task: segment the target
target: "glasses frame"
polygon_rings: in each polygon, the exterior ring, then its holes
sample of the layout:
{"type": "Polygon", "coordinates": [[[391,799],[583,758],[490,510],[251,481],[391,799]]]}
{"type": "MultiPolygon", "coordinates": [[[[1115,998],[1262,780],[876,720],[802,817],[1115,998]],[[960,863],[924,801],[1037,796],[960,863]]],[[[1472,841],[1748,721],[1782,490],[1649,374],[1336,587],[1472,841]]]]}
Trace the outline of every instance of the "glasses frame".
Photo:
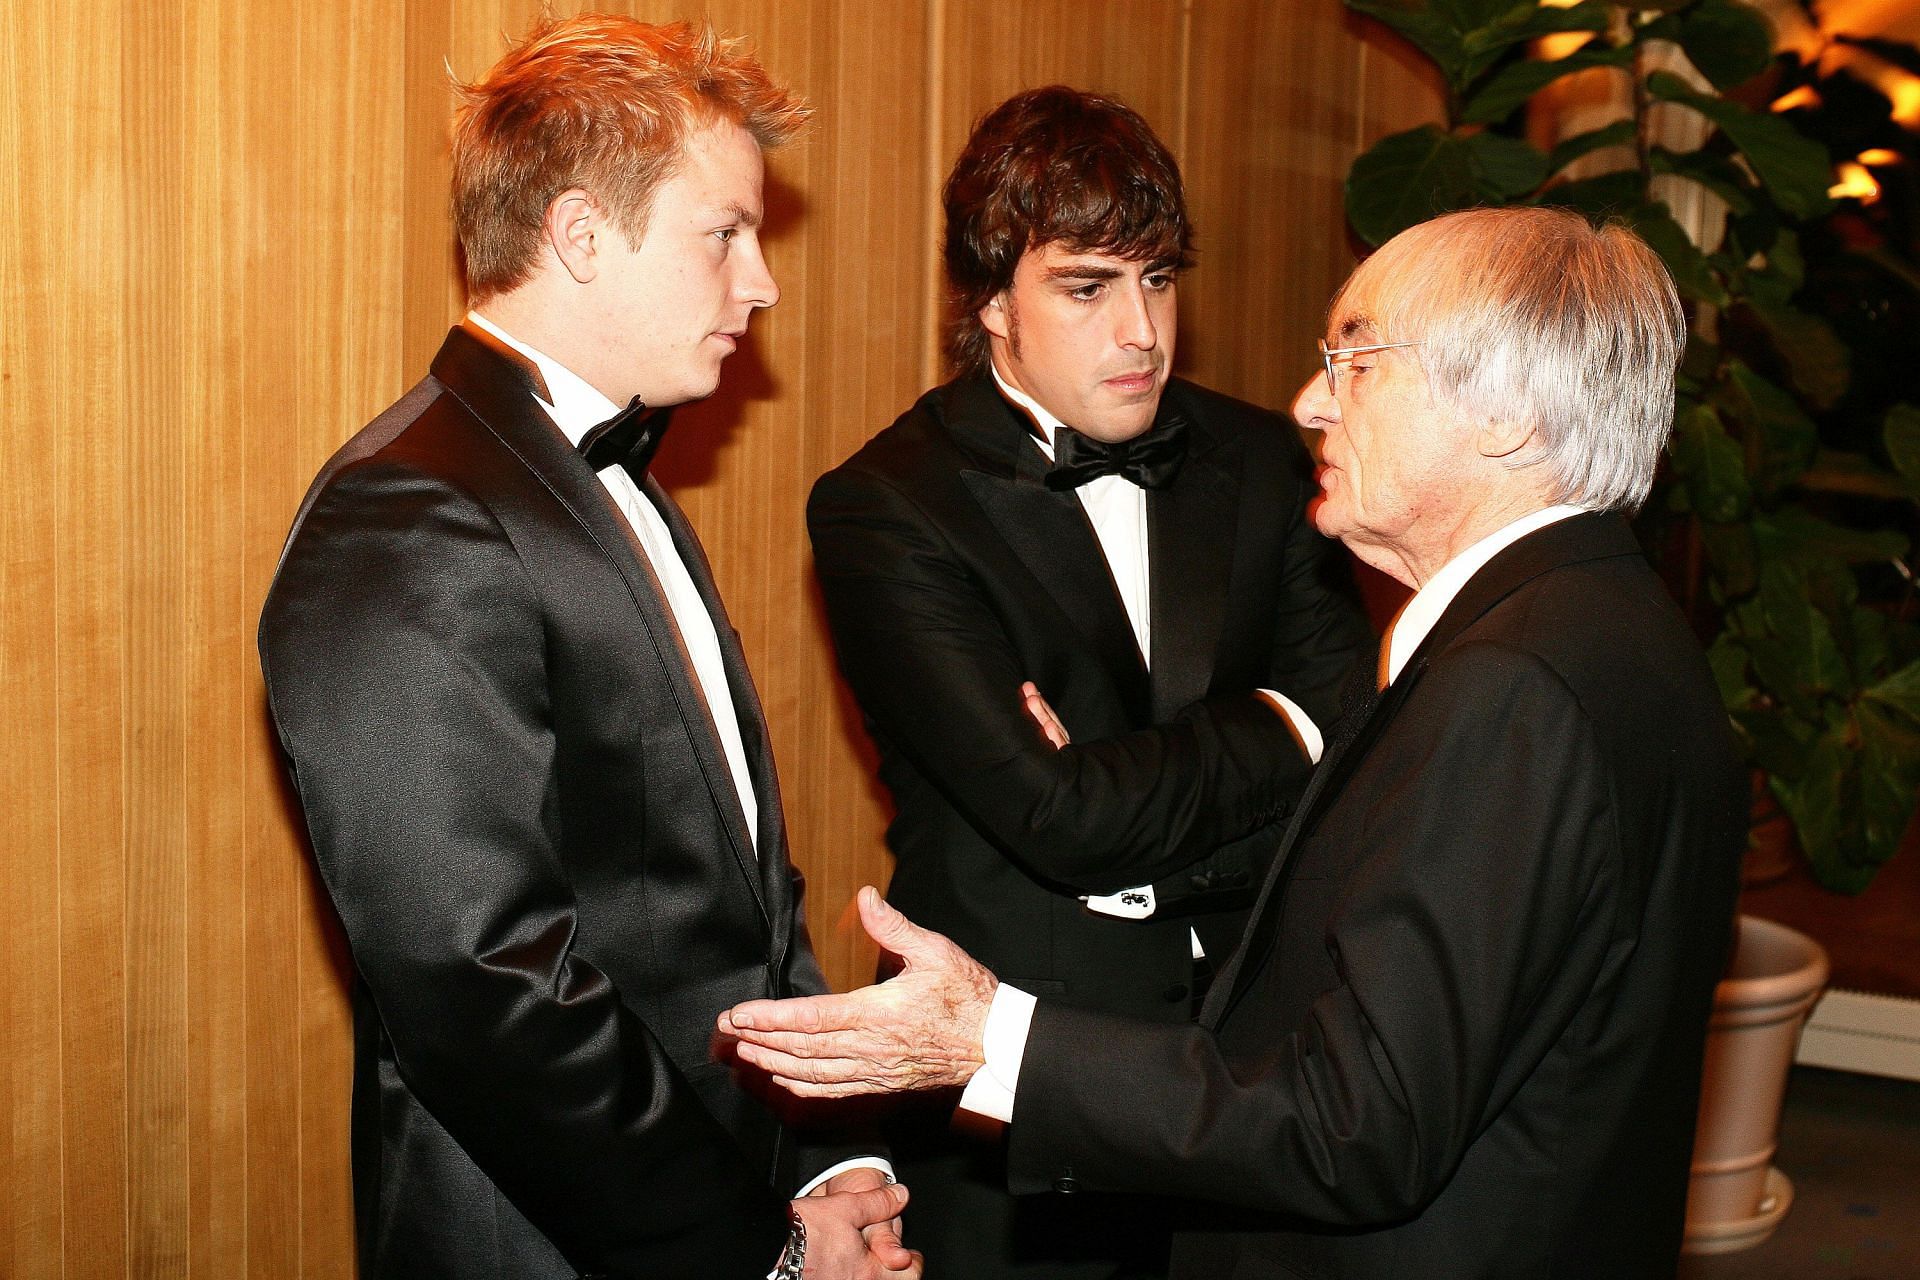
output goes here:
{"type": "Polygon", "coordinates": [[[1316,342],[1322,356],[1329,394],[1337,394],[1337,378],[1334,356],[1347,356],[1424,345],[1425,339],[1329,348],[1322,339],[1316,342]]]}

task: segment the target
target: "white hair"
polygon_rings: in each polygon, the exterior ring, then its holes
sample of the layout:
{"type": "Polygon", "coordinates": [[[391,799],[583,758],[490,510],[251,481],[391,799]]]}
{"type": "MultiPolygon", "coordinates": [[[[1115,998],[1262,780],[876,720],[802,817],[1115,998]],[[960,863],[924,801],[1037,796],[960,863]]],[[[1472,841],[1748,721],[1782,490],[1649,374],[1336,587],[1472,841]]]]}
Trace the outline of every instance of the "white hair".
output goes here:
{"type": "Polygon", "coordinates": [[[1674,417],[1674,373],[1684,346],[1687,322],[1677,292],[1661,259],[1633,232],[1619,223],[1596,227],[1575,211],[1539,207],[1470,210],[1444,215],[1400,233],[1364,262],[1336,295],[1329,314],[1372,330],[1377,341],[1419,341],[1407,352],[1421,361],[1434,398],[1467,417],[1530,427],[1534,438],[1513,465],[1544,465],[1552,479],[1554,500],[1599,509],[1637,510],[1647,495],[1674,417]]]}

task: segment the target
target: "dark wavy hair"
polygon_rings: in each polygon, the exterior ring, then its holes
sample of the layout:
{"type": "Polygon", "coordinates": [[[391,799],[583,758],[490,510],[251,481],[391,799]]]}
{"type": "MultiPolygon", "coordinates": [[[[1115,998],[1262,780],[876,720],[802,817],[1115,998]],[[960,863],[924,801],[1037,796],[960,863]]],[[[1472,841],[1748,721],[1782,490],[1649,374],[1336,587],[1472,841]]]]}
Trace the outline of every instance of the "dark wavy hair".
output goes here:
{"type": "Polygon", "coordinates": [[[1017,265],[1026,251],[1059,242],[1077,251],[1106,253],[1134,260],[1164,259],[1189,266],[1193,233],[1177,163],[1141,116],[1118,100],[1057,85],[1027,91],[1006,100],[979,120],[942,190],[945,218],[944,261],[950,289],[950,356],[960,372],[981,372],[989,365],[989,341],[976,313],[1012,283],[1017,265]]]}

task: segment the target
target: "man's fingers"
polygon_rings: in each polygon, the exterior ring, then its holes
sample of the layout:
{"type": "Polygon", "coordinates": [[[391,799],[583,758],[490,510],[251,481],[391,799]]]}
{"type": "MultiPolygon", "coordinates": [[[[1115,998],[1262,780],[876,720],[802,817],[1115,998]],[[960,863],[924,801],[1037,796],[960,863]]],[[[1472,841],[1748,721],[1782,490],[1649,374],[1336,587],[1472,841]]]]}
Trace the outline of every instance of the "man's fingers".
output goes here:
{"type": "Polygon", "coordinates": [[[863,1229],[897,1219],[909,1199],[907,1187],[898,1183],[863,1191],[838,1193],[850,1197],[855,1225],[863,1229]]]}
{"type": "Polygon", "coordinates": [[[754,1000],[735,1006],[721,1015],[718,1025],[721,1033],[737,1035],[746,1030],[777,1030],[813,1034],[825,1031],[844,1030],[858,1025],[857,1007],[851,1004],[846,996],[823,995],[782,1000],[754,1000]]]}
{"type": "Polygon", "coordinates": [[[814,1034],[740,1027],[735,1033],[740,1044],[757,1046],[782,1053],[796,1059],[849,1059],[865,1057],[856,1032],[834,1032],[814,1034]]]}
{"type": "Polygon", "coordinates": [[[1064,725],[1034,683],[1030,681],[1021,685],[1024,707],[1052,746],[1057,749],[1067,746],[1071,740],[1064,725]]]}
{"type": "MultiPolygon", "coordinates": [[[[871,1064],[863,1060],[844,1058],[803,1058],[742,1039],[736,1051],[740,1060],[764,1071],[783,1082],[790,1081],[818,1085],[840,1085],[873,1080],[871,1064]]],[[[882,1087],[874,1081],[874,1089],[882,1087]]]]}
{"type": "Polygon", "coordinates": [[[901,1223],[898,1217],[867,1227],[863,1232],[863,1237],[876,1260],[888,1271],[903,1270],[911,1266],[913,1260],[911,1252],[905,1248],[900,1235],[901,1223]]]}

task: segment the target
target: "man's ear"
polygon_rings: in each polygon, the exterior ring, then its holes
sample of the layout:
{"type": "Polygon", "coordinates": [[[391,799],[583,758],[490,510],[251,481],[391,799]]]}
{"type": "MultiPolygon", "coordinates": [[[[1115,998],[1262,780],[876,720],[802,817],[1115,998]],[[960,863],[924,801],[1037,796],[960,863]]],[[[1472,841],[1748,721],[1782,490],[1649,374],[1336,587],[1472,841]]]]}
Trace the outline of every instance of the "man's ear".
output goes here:
{"type": "Polygon", "coordinates": [[[1004,290],[977,311],[976,315],[983,327],[991,335],[1006,341],[1010,336],[1010,326],[1006,310],[1008,305],[1004,290]]]}
{"type": "Polygon", "coordinates": [[[543,233],[549,247],[572,278],[582,284],[592,281],[598,274],[597,250],[599,238],[613,233],[600,206],[585,189],[570,188],[557,196],[547,207],[543,225],[543,233]]]}
{"type": "Polygon", "coordinates": [[[1475,430],[1475,447],[1483,457],[1491,459],[1511,457],[1530,444],[1535,434],[1532,427],[1524,423],[1494,418],[1483,423],[1475,430]]]}

